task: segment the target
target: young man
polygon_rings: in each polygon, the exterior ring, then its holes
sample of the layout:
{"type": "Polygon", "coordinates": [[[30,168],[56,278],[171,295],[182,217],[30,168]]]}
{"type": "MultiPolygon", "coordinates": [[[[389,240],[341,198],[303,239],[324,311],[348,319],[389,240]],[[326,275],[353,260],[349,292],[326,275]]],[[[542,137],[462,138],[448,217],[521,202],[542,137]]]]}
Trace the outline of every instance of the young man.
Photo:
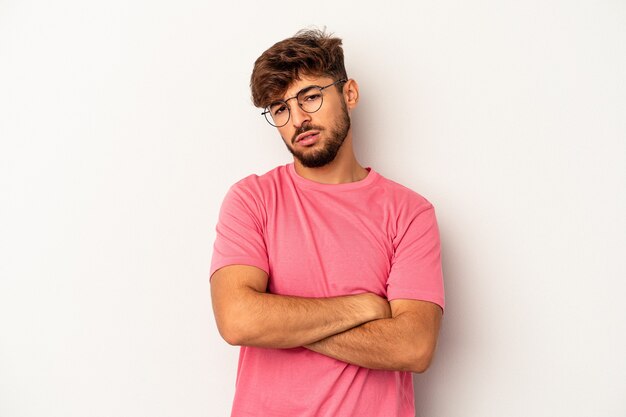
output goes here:
{"type": "Polygon", "coordinates": [[[360,100],[357,82],[348,78],[344,67],[341,40],[319,31],[302,31],[290,38],[277,43],[257,58],[251,78],[252,99],[269,123],[275,127],[294,158],[293,163],[275,168],[261,176],[251,175],[233,185],[224,199],[219,218],[211,268],[212,301],[219,332],[228,343],[241,346],[232,417],[335,417],[339,416],[414,417],[414,398],[411,372],[423,372],[429,366],[435,349],[444,303],[438,227],[433,207],[424,197],[362,165],[354,157],[350,114],[360,100]]]}

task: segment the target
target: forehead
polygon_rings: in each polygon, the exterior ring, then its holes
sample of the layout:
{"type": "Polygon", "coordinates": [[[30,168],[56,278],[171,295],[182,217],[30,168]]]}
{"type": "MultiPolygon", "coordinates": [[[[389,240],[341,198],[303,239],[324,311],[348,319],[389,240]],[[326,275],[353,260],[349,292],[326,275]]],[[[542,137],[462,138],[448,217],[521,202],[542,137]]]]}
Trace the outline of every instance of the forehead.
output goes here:
{"type": "Polygon", "coordinates": [[[302,89],[313,85],[322,87],[327,85],[333,82],[332,78],[325,76],[302,76],[293,82],[287,89],[285,93],[282,98],[283,99],[289,98],[294,96],[302,89]]]}

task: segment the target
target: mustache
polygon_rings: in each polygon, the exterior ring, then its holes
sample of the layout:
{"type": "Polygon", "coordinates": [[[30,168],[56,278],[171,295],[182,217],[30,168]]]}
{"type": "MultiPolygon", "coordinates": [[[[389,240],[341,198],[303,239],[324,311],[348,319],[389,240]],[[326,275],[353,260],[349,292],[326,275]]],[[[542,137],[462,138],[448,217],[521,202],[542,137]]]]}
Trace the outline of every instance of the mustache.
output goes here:
{"type": "Polygon", "coordinates": [[[311,130],[316,130],[320,131],[320,132],[324,130],[324,128],[319,126],[308,124],[304,125],[306,126],[302,126],[295,131],[292,137],[291,142],[293,144],[294,144],[297,137],[301,134],[311,130]]]}

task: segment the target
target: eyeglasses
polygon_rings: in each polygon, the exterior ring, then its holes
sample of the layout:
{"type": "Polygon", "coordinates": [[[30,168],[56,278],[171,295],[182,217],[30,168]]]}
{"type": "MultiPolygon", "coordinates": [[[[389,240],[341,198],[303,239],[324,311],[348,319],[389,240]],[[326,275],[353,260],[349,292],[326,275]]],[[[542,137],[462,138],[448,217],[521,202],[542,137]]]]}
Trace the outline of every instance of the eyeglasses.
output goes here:
{"type": "Polygon", "coordinates": [[[321,108],[323,101],[323,96],[322,91],[327,88],[339,83],[346,82],[348,79],[340,79],[326,86],[309,86],[302,89],[294,96],[284,100],[277,101],[267,106],[261,114],[264,115],[268,123],[275,127],[281,127],[286,125],[290,118],[290,108],[287,102],[292,99],[296,99],[299,106],[302,110],[308,113],[313,113],[317,111],[321,108]]]}

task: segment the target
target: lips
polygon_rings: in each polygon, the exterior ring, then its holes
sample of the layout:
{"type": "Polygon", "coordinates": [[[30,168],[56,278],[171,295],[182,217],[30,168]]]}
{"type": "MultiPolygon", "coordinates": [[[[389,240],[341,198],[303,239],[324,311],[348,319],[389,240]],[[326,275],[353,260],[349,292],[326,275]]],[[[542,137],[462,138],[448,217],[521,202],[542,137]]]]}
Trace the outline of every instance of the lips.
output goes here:
{"type": "Polygon", "coordinates": [[[319,135],[320,132],[316,130],[309,130],[297,136],[295,143],[297,143],[301,141],[310,142],[313,137],[319,135]]]}

